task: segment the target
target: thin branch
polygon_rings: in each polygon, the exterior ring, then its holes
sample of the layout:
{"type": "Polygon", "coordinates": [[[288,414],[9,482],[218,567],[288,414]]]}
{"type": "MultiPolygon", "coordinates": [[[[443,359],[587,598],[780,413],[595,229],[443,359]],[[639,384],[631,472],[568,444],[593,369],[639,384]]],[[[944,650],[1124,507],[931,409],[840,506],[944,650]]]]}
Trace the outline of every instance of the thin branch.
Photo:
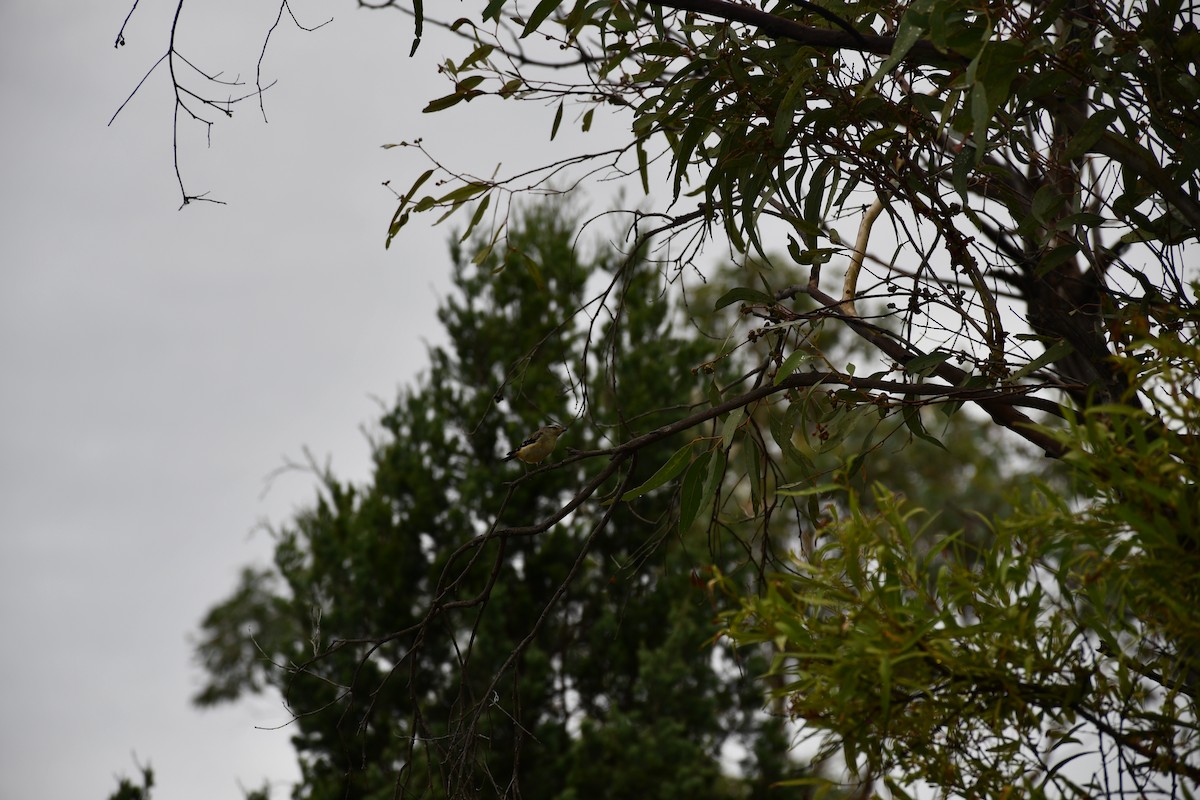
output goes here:
{"type": "Polygon", "coordinates": [[[859,43],[864,45],[868,44],[863,34],[842,17],[819,5],[803,0],[787,0],[790,4],[798,6],[816,14],[844,30],[856,39],[859,43]]]}
{"type": "Polygon", "coordinates": [[[311,28],[306,27],[299,22],[289,4],[288,0],[282,0],[277,16],[267,32],[256,66],[256,86],[258,90],[258,98],[264,123],[268,122],[263,101],[263,93],[269,86],[264,88],[261,83],[262,68],[270,38],[282,20],[283,11],[286,9],[294,24],[300,29],[306,32],[312,32],[332,22],[333,17],[311,28]]]}
{"type": "Polygon", "coordinates": [[[110,119],[107,125],[111,126],[115,119],[132,99],[145,82],[159,65],[170,56],[170,51],[163,54],[147,72],[134,88],[127,98],[123,101],[110,119]]]}
{"type": "MultiPolygon", "coordinates": [[[[299,28],[305,31],[314,31],[329,22],[310,28],[299,23],[286,0],[282,1],[277,19],[268,32],[260,55],[256,77],[256,89],[243,95],[222,100],[214,100],[185,86],[176,72],[175,63],[176,58],[206,81],[225,86],[239,86],[241,82],[221,80],[221,73],[209,74],[180,53],[176,46],[176,37],[185,0],[177,0],[173,16],[166,50],[145,74],[107,122],[111,126],[117,117],[146,83],[151,74],[165,61],[169,70],[175,100],[172,121],[172,150],[174,170],[182,198],[180,209],[196,200],[220,204],[225,202],[206,197],[206,193],[197,195],[188,193],[183,182],[179,161],[179,116],[181,108],[194,120],[206,126],[210,136],[213,121],[200,116],[188,104],[189,100],[227,116],[232,116],[232,105],[255,96],[259,97],[261,110],[263,93],[275,83],[263,86],[261,82],[261,66],[271,34],[277,26],[285,8],[299,28]]],[[[124,30],[138,4],[135,0],[117,37],[116,46],[125,45],[124,30]]]]}
{"type": "Polygon", "coordinates": [[[124,36],[124,32],[137,7],[139,0],[134,0],[134,1],[117,35],[114,45],[115,48],[119,48],[125,45],[126,41],[124,36]]]}

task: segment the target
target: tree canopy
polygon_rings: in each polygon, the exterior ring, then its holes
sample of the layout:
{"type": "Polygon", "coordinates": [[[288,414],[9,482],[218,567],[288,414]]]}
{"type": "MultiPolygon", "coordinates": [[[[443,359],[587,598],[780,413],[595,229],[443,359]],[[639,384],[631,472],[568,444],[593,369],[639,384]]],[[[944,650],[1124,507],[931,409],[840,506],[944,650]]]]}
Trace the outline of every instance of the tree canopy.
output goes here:
{"type": "MultiPolygon", "coordinates": [[[[687,685],[697,706],[731,686],[711,677],[712,654],[655,662],[713,616],[729,661],[766,657],[759,684],[813,743],[824,777],[902,796],[929,789],[954,796],[1195,795],[1200,782],[1196,702],[1200,665],[1200,408],[1197,404],[1197,231],[1200,226],[1200,37],[1196,7],[1178,2],[808,2],[491,0],[451,20],[422,3],[360,2],[409,14],[415,49],[434,25],[462,44],[440,65],[451,91],[426,103],[428,113],[486,114],[487,103],[526,101],[554,138],[565,125],[590,130],[600,114],[626,121],[627,137],[514,176],[464,174],[422,142],[400,143],[424,159],[386,226],[389,245],[421,216],[461,214],[460,278],[471,286],[443,320],[461,346],[453,362],[435,352],[433,370],[454,368],[462,389],[439,382],[400,401],[374,485],[363,494],[328,479],[321,504],[282,536],[277,571],[291,586],[312,584],[311,608],[378,602],[396,582],[411,587],[371,630],[325,639],[329,618],[293,619],[287,630],[268,576],[248,575],[242,591],[295,686],[313,686],[304,705],[344,719],[345,757],[372,769],[441,777],[436,789],[457,797],[476,790],[482,743],[513,761],[483,770],[496,794],[553,795],[522,774],[521,742],[536,739],[582,775],[620,744],[622,764],[649,753],[615,732],[623,723],[643,738],[675,731],[701,764],[734,729],[669,692],[687,685]],[[624,177],[643,190],[619,258],[590,264],[559,252],[520,223],[520,195],[624,177]],[[618,728],[514,715],[521,698],[549,697],[568,660],[606,652],[595,640],[613,608],[628,609],[621,626],[656,669],[609,673],[630,697],[662,700],[650,718],[606,716],[614,690],[559,685],[565,706],[618,728]],[[528,430],[551,418],[570,423],[571,454],[505,488],[464,465],[488,459],[512,424],[493,426],[496,400],[528,430]],[[960,441],[1024,443],[1061,464],[1067,484],[1041,479],[1036,455],[1010,461],[1028,474],[1003,510],[978,493],[963,504],[935,492],[978,469],[960,441]],[[909,491],[892,461],[922,445],[932,491],[909,491]],[[369,722],[384,691],[408,693],[409,721],[369,722]],[[469,311],[489,305],[525,319],[497,316],[465,351],[464,326],[485,324],[469,311]],[[506,612],[482,613],[531,580],[541,588],[506,612]],[[686,580],[705,587],[691,607],[667,587],[686,580]],[[423,715],[438,691],[453,712],[437,725],[423,715]],[[555,547],[568,551],[567,568],[533,568],[555,547]],[[360,564],[326,542],[361,541],[360,564]],[[553,628],[576,643],[565,650],[541,642],[553,628]],[[663,555],[674,546],[694,559],[686,569],[663,555]],[[612,608],[590,605],[613,580],[612,608]],[[289,649],[306,635],[312,656],[289,649]]],[[[232,642],[243,658],[212,663],[214,700],[269,680],[232,642]]],[[[669,778],[677,795],[714,770],[712,762],[669,778]]],[[[330,732],[297,739],[328,763],[330,732]]],[[[198,97],[176,89],[177,112],[198,97]]]]}

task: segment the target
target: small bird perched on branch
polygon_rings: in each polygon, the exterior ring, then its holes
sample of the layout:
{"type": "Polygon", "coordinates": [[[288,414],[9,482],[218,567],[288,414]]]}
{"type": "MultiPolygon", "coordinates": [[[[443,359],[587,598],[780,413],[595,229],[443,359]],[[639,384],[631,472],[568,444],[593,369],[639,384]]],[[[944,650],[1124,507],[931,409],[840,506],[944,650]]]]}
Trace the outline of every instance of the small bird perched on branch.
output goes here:
{"type": "Polygon", "coordinates": [[[503,460],[508,461],[516,458],[528,464],[536,464],[546,458],[555,448],[558,438],[566,429],[562,425],[552,424],[547,426],[540,428],[532,434],[519,446],[507,454],[503,460]]]}

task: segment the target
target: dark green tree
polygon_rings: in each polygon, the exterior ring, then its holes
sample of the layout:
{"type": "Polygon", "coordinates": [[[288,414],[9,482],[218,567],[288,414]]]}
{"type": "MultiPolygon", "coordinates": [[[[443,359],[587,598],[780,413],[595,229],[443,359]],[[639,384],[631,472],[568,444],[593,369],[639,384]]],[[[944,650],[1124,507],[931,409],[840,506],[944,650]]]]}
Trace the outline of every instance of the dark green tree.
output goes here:
{"type": "Polygon", "coordinates": [[[735,797],[737,786],[721,778],[720,749],[731,741],[752,748],[765,721],[761,694],[748,678],[764,665],[715,669],[710,648],[715,608],[704,586],[711,555],[703,539],[677,537],[666,523],[675,512],[669,492],[615,504],[616,494],[651,474],[686,438],[666,437],[626,471],[600,479],[595,499],[565,514],[558,510],[591,477],[573,450],[595,450],[671,421],[660,400],[695,379],[690,368],[712,356],[704,339],[677,336],[669,305],[658,302],[659,275],[637,256],[585,265],[573,250],[569,220],[542,206],[525,215],[506,252],[473,265],[456,246],[452,255],[456,290],[439,311],[450,343],[430,350],[430,370],[382,420],[371,483],[354,488],[323,472],[315,506],[276,530],[275,565],[264,572],[247,571],[235,592],[207,615],[199,651],[209,679],[196,701],[206,706],[274,685],[296,714],[293,738],[304,774],[297,797],[392,797],[394,792],[443,796],[447,793],[536,798],[658,796],[735,797]],[[551,419],[572,425],[554,458],[534,469],[498,460],[524,433],[551,419]],[[609,280],[625,311],[618,326],[596,305],[590,327],[578,320],[588,281],[609,280]],[[590,370],[606,374],[604,383],[585,380],[590,370]]]}

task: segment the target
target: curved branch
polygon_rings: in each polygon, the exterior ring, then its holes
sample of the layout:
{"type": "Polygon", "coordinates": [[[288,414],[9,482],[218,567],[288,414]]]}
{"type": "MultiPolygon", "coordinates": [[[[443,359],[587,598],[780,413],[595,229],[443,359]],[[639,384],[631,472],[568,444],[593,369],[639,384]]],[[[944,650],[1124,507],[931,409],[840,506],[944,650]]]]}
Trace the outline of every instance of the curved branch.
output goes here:
{"type": "Polygon", "coordinates": [[[882,197],[877,195],[875,200],[865,213],[861,222],[851,259],[845,274],[842,303],[839,309],[841,313],[850,316],[857,316],[857,311],[855,305],[855,296],[857,292],[857,281],[865,256],[872,228],[876,220],[882,211],[884,206],[882,197]]]}
{"type": "MultiPolygon", "coordinates": [[[[813,371],[791,375],[777,383],[764,384],[719,404],[704,409],[611,448],[591,451],[577,451],[559,463],[564,464],[587,458],[608,455],[621,456],[778,393],[800,388],[811,388],[827,384],[847,387],[853,389],[959,402],[974,402],[1000,423],[1045,451],[1048,456],[1061,457],[1068,451],[1059,441],[1041,430],[1037,424],[1016,407],[1023,406],[1055,414],[1056,405],[1027,395],[1042,387],[1027,385],[1000,387],[969,388],[953,385],[902,382],[871,378],[860,378],[845,374],[813,371]]],[[[537,533],[546,528],[539,525],[505,530],[507,535],[537,533]]],[[[967,372],[943,364],[948,374],[961,376],[961,382],[969,377],[967,372]]],[[[845,319],[853,327],[873,327],[856,319],[845,319]]],[[[905,353],[904,361],[912,360],[916,355],[905,353]]],[[[838,302],[829,297],[832,307],[838,302]]]]}
{"type": "MultiPolygon", "coordinates": [[[[1068,448],[1055,438],[1039,430],[1036,423],[1016,408],[1011,396],[993,393],[961,398],[972,400],[998,424],[1011,430],[1042,449],[1048,457],[1062,458],[1068,452],[1068,448]]],[[[890,358],[901,364],[909,363],[918,355],[880,329],[861,320],[842,317],[851,329],[890,358]]],[[[970,374],[946,362],[942,363],[933,368],[933,374],[956,387],[962,385],[970,378],[970,374]]],[[[810,281],[806,287],[795,287],[795,291],[803,291],[830,310],[837,308],[839,301],[823,292],[810,281]]]]}
{"type": "MultiPolygon", "coordinates": [[[[725,0],[661,0],[651,5],[699,13],[748,24],[767,34],[818,48],[841,49],[884,55],[891,55],[897,41],[894,37],[855,33],[809,26],[747,6],[734,4],[725,0]]],[[[947,67],[965,65],[966,61],[955,54],[941,52],[929,40],[917,40],[902,60],[921,64],[947,67]]]]}

